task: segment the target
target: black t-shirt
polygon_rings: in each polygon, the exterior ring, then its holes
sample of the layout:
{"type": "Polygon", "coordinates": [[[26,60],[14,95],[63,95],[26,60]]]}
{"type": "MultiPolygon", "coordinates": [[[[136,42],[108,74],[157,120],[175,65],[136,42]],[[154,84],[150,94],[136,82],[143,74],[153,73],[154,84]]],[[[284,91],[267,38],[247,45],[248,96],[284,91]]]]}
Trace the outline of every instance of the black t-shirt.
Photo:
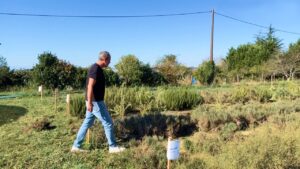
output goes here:
{"type": "Polygon", "coordinates": [[[105,90],[105,78],[103,70],[99,65],[95,63],[90,68],[88,72],[86,83],[86,93],[85,97],[87,101],[87,92],[88,82],[89,78],[92,78],[96,80],[96,82],[94,86],[93,87],[93,93],[94,97],[93,101],[102,101],[104,100],[105,90]]]}

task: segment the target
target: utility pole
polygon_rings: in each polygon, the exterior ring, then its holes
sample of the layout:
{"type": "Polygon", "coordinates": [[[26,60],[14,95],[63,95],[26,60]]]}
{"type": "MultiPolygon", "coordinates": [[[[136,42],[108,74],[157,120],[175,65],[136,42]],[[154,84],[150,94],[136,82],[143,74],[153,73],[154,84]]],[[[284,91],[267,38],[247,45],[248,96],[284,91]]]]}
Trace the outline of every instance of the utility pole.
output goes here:
{"type": "Polygon", "coordinates": [[[214,16],[215,12],[213,8],[212,13],[212,22],[211,33],[211,37],[210,52],[210,61],[213,62],[213,46],[214,32],[214,16]]]}

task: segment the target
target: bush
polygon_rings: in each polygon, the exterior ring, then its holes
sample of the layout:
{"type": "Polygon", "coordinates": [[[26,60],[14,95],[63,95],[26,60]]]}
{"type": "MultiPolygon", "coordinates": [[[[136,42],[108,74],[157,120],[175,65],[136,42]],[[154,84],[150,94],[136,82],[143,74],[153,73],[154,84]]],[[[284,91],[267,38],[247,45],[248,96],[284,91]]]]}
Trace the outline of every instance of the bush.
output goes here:
{"type": "Polygon", "coordinates": [[[291,101],[287,100],[275,102],[273,103],[263,104],[255,102],[246,105],[238,104],[233,105],[229,106],[225,105],[202,105],[192,111],[192,117],[198,120],[198,127],[203,131],[207,131],[215,128],[218,129],[227,123],[232,122],[236,124],[239,130],[243,130],[249,127],[250,124],[255,126],[260,123],[264,122],[272,115],[282,114],[284,115],[300,111],[298,101],[299,103],[299,99],[295,99],[297,100],[291,101]]]}
{"type": "Polygon", "coordinates": [[[70,85],[73,85],[71,86],[77,89],[81,89],[85,88],[87,77],[88,68],[77,67],[76,69],[76,73],[74,77],[74,83],[70,85]]]}
{"type": "Polygon", "coordinates": [[[285,168],[299,168],[300,164],[296,154],[297,147],[295,139],[291,138],[278,137],[269,133],[264,133],[264,135],[261,135],[248,139],[241,144],[237,142],[231,143],[226,146],[223,151],[220,155],[223,160],[223,165],[229,168],[253,168],[262,169],[285,168]]]}
{"type": "Polygon", "coordinates": [[[142,76],[141,81],[143,85],[151,86],[155,86],[162,85],[166,84],[167,82],[161,73],[155,71],[151,68],[149,64],[145,64],[147,65],[142,65],[141,67],[141,71],[143,72],[142,76]]]}
{"type": "Polygon", "coordinates": [[[251,98],[251,90],[248,88],[244,87],[240,87],[236,89],[235,89],[232,94],[231,97],[232,101],[235,102],[244,103],[250,100],[251,98]]]}
{"type": "Polygon", "coordinates": [[[140,139],[146,136],[154,136],[166,138],[169,136],[177,137],[186,136],[192,134],[196,129],[196,125],[195,121],[190,118],[190,116],[185,116],[181,115],[179,116],[165,115],[158,113],[151,114],[142,115],[136,115],[128,117],[121,119],[115,120],[116,135],[121,138],[125,140],[130,139],[140,139]]]}
{"type": "Polygon", "coordinates": [[[203,100],[199,93],[195,91],[191,90],[187,88],[168,88],[166,89],[159,89],[157,95],[157,100],[158,106],[163,108],[166,110],[185,110],[190,109],[203,102],[203,100]]]}
{"type": "Polygon", "coordinates": [[[0,88],[2,88],[7,85],[8,85],[9,77],[8,78],[9,74],[9,67],[7,65],[6,59],[4,57],[0,56],[0,88]]]}
{"type": "Polygon", "coordinates": [[[222,139],[224,140],[228,140],[229,139],[233,136],[234,132],[238,130],[238,127],[235,123],[231,122],[230,123],[226,123],[222,129],[220,134],[222,139]]]}
{"type": "Polygon", "coordinates": [[[123,56],[120,60],[115,66],[118,74],[126,86],[127,85],[140,85],[141,83],[141,79],[143,74],[142,69],[142,64],[136,56],[132,55],[126,55],[128,56],[123,56]]]}
{"type": "Polygon", "coordinates": [[[62,89],[68,86],[72,86],[73,83],[74,85],[74,75],[76,72],[76,68],[71,64],[65,61],[59,60],[56,56],[49,52],[46,52],[38,56],[39,63],[34,67],[34,78],[37,84],[43,84],[45,87],[55,89],[53,88],[58,88],[62,89]]]}
{"type": "Polygon", "coordinates": [[[186,167],[188,169],[205,169],[206,167],[206,165],[205,161],[197,158],[194,159],[190,161],[189,162],[186,167]]]}
{"type": "Polygon", "coordinates": [[[194,74],[196,79],[202,84],[206,84],[208,85],[212,84],[213,81],[215,76],[215,63],[213,62],[207,61],[205,62],[204,62],[199,66],[194,74]]]}
{"type": "Polygon", "coordinates": [[[183,144],[184,143],[183,145],[185,149],[189,152],[194,152],[194,146],[192,141],[188,140],[184,140],[183,144]]]}
{"type": "Polygon", "coordinates": [[[107,68],[103,70],[105,71],[104,72],[105,78],[106,86],[111,86],[116,85],[116,86],[120,85],[121,82],[120,81],[118,74],[111,69],[112,68],[107,68]]]}
{"type": "Polygon", "coordinates": [[[35,120],[36,121],[32,123],[30,127],[31,128],[35,130],[36,131],[50,130],[56,128],[56,126],[52,126],[49,117],[45,116],[46,117],[39,118],[35,120]]]}
{"type": "Polygon", "coordinates": [[[263,102],[267,102],[271,101],[272,97],[272,95],[273,95],[271,90],[268,88],[262,87],[258,87],[257,89],[256,87],[255,94],[255,98],[256,96],[255,100],[259,101],[265,103],[263,102]]]}
{"type": "Polygon", "coordinates": [[[85,97],[82,95],[74,95],[74,96],[72,95],[70,99],[70,113],[71,115],[82,119],[83,118],[85,117],[86,112],[85,97]]]}
{"type": "Polygon", "coordinates": [[[191,74],[191,70],[182,64],[177,61],[177,56],[172,54],[168,55],[166,55],[160,60],[159,60],[155,66],[155,70],[161,75],[163,76],[163,80],[164,79],[170,84],[178,84],[178,82],[186,76],[191,74]]]}
{"type": "Polygon", "coordinates": [[[122,86],[120,87],[111,87],[106,89],[105,102],[110,111],[111,111],[117,115],[120,115],[124,117],[127,113],[132,112],[130,113],[137,112],[144,114],[151,111],[155,109],[155,104],[154,91],[151,91],[151,89],[146,87],[126,87],[122,86]]]}

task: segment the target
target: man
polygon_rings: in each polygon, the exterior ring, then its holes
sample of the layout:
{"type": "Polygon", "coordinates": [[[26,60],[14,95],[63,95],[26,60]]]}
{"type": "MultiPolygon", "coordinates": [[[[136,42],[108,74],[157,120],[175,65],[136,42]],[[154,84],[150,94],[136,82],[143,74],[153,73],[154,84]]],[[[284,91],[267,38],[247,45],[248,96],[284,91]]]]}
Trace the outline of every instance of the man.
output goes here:
{"type": "Polygon", "coordinates": [[[121,152],[125,150],[125,148],[117,146],[114,134],[113,122],[104,102],[105,88],[105,79],[103,69],[109,65],[111,58],[110,54],[106,51],[104,51],[99,53],[99,60],[94,64],[93,64],[89,70],[87,79],[86,84],[86,108],[87,106],[86,116],[80,128],[71,150],[71,152],[85,152],[87,151],[80,148],[80,147],[85,137],[87,130],[93,125],[95,118],[98,118],[101,122],[104,128],[105,133],[109,146],[109,153],[116,153],[121,152]]]}

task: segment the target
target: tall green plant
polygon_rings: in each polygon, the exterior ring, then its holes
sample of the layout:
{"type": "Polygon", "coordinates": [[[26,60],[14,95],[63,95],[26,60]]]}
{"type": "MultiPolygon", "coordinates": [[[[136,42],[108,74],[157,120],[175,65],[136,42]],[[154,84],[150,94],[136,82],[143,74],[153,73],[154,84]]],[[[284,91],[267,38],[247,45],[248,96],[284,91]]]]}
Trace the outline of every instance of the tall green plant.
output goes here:
{"type": "Polygon", "coordinates": [[[203,99],[202,98],[199,93],[190,89],[184,88],[169,88],[167,89],[160,89],[157,94],[157,102],[158,106],[163,108],[166,110],[183,110],[190,109],[201,103],[203,99]]]}
{"type": "Polygon", "coordinates": [[[83,95],[76,95],[78,96],[74,95],[76,96],[72,96],[70,100],[70,114],[73,116],[80,118],[84,118],[86,113],[85,109],[86,109],[85,103],[85,99],[83,95]]]}
{"type": "Polygon", "coordinates": [[[196,79],[201,83],[204,84],[210,85],[214,81],[215,73],[216,73],[215,66],[214,62],[208,61],[203,62],[200,66],[199,66],[194,74],[196,79]]]}

